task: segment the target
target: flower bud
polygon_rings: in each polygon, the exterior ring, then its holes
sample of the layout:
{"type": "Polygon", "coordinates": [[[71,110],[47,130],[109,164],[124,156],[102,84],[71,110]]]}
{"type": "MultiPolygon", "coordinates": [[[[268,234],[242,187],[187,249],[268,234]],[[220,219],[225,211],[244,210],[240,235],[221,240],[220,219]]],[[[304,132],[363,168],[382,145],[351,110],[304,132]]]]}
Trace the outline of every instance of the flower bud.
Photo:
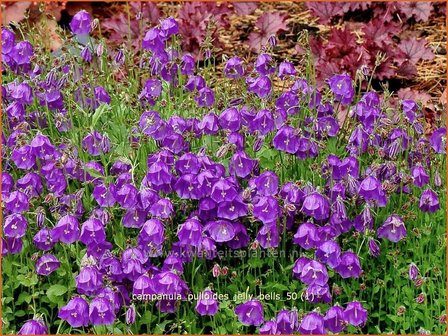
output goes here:
{"type": "Polygon", "coordinates": [[[417,266],[413,263],[411,263],[409,267],[409,279],[413,281],[416,280],[419,274],[419,270],[417,266]]]}
{"type": "Polygon", "coordinates": [[[129,325],[134,323],[136,318],[136,314],[135,305],[133,304],[131,304],[127,310],[126,313],[125,323],[129,325]]]}

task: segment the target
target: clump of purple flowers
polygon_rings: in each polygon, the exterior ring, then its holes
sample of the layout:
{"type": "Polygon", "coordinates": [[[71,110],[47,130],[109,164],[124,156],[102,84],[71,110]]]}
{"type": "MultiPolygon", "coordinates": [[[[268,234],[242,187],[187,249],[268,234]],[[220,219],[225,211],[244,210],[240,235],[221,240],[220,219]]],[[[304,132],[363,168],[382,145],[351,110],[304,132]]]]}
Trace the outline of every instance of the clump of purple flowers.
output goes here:
{"type": "MultiPolygon", "coordinates": [[[[141,68],[146,70],[133,102],[140,114],[125,117],[123,97],[110,86],[88,85],[86,79],[93,64],[101,65],[108,52],[86,49],[79,53],[79,64],[64,63],[45,72],[35,59],[34,49],[28,41],[17,41],[14,32],[2,28],[2,61],[6,71],[15,77],[2,86],[2,103],[4,108],[2,193],[4,209],[2,252],[6,259],[18,254],[32,253],[35,272],[43,282],[55,282],[70,258],[66,251],[76,251],[76,263],[66,266],[75,272],[74,289],[56,315],[73,328],[113,324],[119,319],[130,325],[137,323],[142,313],[141,301],[152,302],[160,313],[177,313],[193,291],[200,293],[192,309],[200,316],[213,317],[221,312],[216,286],[198,289],[191,275],[196,266],[213,268],[213,279],[228,276],[228,267],[220,256],[220,252],[285,249],[300,252],[286,275],[301,288],[301,297],[309,304],[325,305],[325,309],[298,313],[297,306],[272,312],[262,300],[254,298],[234,305],[233,312],[240,326],[257,327],[261,334],[318,334],[343,332],[350,326],[361,330],[369,320],[366,304],[355,299],[340,306],[331,285],[350,279],[360,279],[388,241],[399,245],[409,234],[411,216],[402,209],[393,209],[396,196],[418,194],[420,211],[434,213],[440,210],[440,183],[432,183],[432,168],[445,152],[446,128],[438,128],[428,139],[419,134],[418,105],[410,111],[408,102],[397,108],[395,117],[382,107],[382,98],[373,90],[357,96],[353,80],[346,74],[337,74],[328,79],[328,87],[319,89],[298,73],[291,61],[276,63],[268,51],[261,53],[251,66],[236,55],[225,62],[222,76],[235,96],[228,96],[196,66],[194,58],[175,49],[171,43],[179,32],[177,21],[170,17],[148,31],[142,39],[141,68]],[[273,84],[277,76],[286,83],[281,93],[273,84]],[[325,146],[336,141],[339,147],[332,153],[325,146]],[[348,119],[339,120],[340,109],[346,109],[348,119]],[[362,238],[359,246],[350,240],[352,236],[362,238]],[[67,81],[72,77],[79,83],[76,88],[67,81]]],[[[87,35],[93,30],[91,15],[80,11],[69,24],[74,35],[87,35]]],[[[47,325],[37,317],[22,324],[19,334],[48,333],[47,325]]],[[[413,281],[417,278],[416,264],[408,272],[413,281]]],[[[121,70],[123,62],[115,61],[114,66],[121,70]]]]}

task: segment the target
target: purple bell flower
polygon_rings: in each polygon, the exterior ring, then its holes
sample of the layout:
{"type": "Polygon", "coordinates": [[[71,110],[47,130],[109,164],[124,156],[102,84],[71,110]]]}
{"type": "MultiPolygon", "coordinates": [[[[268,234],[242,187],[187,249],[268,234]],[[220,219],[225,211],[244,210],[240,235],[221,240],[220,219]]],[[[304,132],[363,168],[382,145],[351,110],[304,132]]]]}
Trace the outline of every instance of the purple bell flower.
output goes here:
{"type": "Polygon", "coordinates": [[[292,154],[294,154],[298,151],[299,147],[299,137],[296,130],[290,126],[285,125],[280,128],[276,134],[273,139],[273,144],[276,149],[292,154]]]}
{"type": "Polygon", "coordinates": [[[42,319],[30,319],[25,322],[18,332],[18,335],[47,335],[48,333],[48,327],[47,327],[42,319]]]}
{"type": "Polygon", "coordinates": [[[253,171],[255,167],[257,160],[252,159],[243,151],[238,151],[234,153],[229,163],[229,170],[230,174],[234,174],[239,177],[244,178],[248,177],[253,171]]]}
{"type": "Polygon", "coordinates": [[[202,236],[202,226],[200,222],[196,219],[191,218],[181,225],[180,225],[178,230],[177,235],[181,244],[194,246],[195,247],[199,247],[201,242],[202,236]]]}
{"type": "Polygon", "coordinates": [[[89,306],[87,302],[81,297],[74,297],[64,306],[59,309],[58,316],[61,319],[65,320],[70,326],[75,328],[82,327],[87,327],[89,323],[89,306]]]}
{"type": "Polygon", "coordinates": [[[15,254],[17,254],[21,252],[23,247],[23,242],[21,238],[12,238],[6,237],[6,240],[3,236],[2,239],[2,255],[15,254]]]}
{"type": "Polygon", "coordinates": [[[276,325],[277,333],[280,334],[286,335],[287,334],[291,334],[298,329],[298,314],[297,310],[294,310],[290,311],[286,309],[283,309],[277,314],[276,319],[276,325]]]}
{"type": "Polygon", "coordinates": [[[386,205],[387,201],[387,198],[383,190],[380,181],[376,177],[372,176],[368,176],[360,183],[358,192],[360,196],[361,196],[367,201],[371,200],[377,202],[378,206],[382,207],[386,205]]]}
{"type": "Polygon", "coordinates": [[[134,324],[136,319],[136,309],[134,304],[131,304],[126,311],[125,320],[126,324],[129,325],[134,324]]]}
{"type": "Polygon", "coordinates": [[[97,219],[89,219],[83,223],[81,229],[79,240],[86,245],[93,243],[97,243],[105,241],[106,236],[104,227],[102,223],[97,219]]]}
{"type": "Polygon", "coordinates": [[[265,196],[259,198],[258,203],[254,204],[253,213],[255,218],[256,218],[265,224],[275,223],[280,214],[280,208],[277,199],[271,196],[265,196]]]}
{"type": "Polygon", "coordinates": [[[315,312],[310,312],[305,315],[300,323],[298,330],[301,334],[321,335],[325,334],[324,323],[324,319],[319,313],[315,312]]]}
{"type": "Polygon", "coordinates": [[[149,212],[155,217],[161,218],[162,219],[166,219],[171,217],[173,213],[174,209],[172,202],[167,198],[162,198],[155,203],[151,206],[149,212]]]}
{"type": "Polygon", "coordinates": [[[242,77],[244,74],[244,70],[243,66],[242,61],[239,57],[235,56],[229,59],[226,63],[224,67],[224,73],[227,78],[236,79],[242,77]]]}
{"type": "Polygon", "coordinates": [[[86,11],[82,10],[80,11],[74,15],[70,23],[70,28],[75,35],[81,35],[88,34],[91,32],[92,28],[92,18],[90,14],[86,11]]]}
{"type": "Polygon", "coordinates": [[[330,307],[327,311],[325,316],[324,317],[324,325],[326,329],[333,333],[339,333],[345,330],[346,328],[346,323],[344,319],[344,309],[337,305],[336,306],[330,307]]]}
{"type": "Polygon", "coordinates": [[[218,122],[218,117],[212,111],[204,116],[198,125],[199,129],[205,134],[210,135],[216,134],[218,132],[219,128],[218,122]]]}
{"type": "Polygon", "coordinates": [[[235,249],[239,249],[247,246],[249,242],[250,238],[247,232],[247,231],[246,227],[242,224],[237,222],[233,224],[235,234],[234,238],[230,241],[227,242],[227,244],[230,248],[235,249]]]}
{"type": "Polygon", "coordinates": [[[279,230],[276,224],[274,223],[272,224],[264,224],[261,228],[257,234],[257,240],[260,244],[260,246],[266,249],[270,248],[274,248],[278,247],[280,239],[279,234],[279,230]]]}
{"type": "Polygon", "coordinates": [[[420,163],[417,163],[411,170],[411,175],[413,179],[414,184],[418,187],[422,187],[428,183],[429,183],[429,176],[425,171],[423,167],[420,163]]]}
{"type": "Polygon", "coordinates": [[[274,196],[277,194],[278,190],[279,181],[278,177],[275,173],[270,171],[266,171],[257,177],[254,178],[254,183],[257,189],[257,194],[261,195],[262,196],[274,196]]]}
{"type": "Polygon", "coordinates": [[[271,56],[267,54],[263,53],[257,57],[255,64],[255,68],[257,72],[261,75],[269,75],[275,72],[275,68],[273,65],[273,61],[271,56]]]}
{"type": "Polygon", "coordinates": [[[218,301],[213,297],[215,297],[215,293],[208,289],[205,289],[204,291],[199,294],[199,297],[195,308],[196,312],[202,316],[209,315],[209,316],[213,316],[218,312],[219,308],[218,301]]]}
{"type": "Polygon", "coordinates": [[[45,254],[37,260],[35,265],[36,273],[39,275],[47,276],[55,271],[60,267],[60,263],[59,261],[54,255],[50,254],[45,254]]]}
{"type": "Polygon", "coordinates": [[[412,281],[414,281],[418,278],[419,274],[419,270],[417,266],[413,263],[412,262],[409,266],[409,272],[408,270],[409,278],[412,281]]]}
{"type": "Polygon", "coordinates": [[[39,196],[42,192],[43,187],[41,179],[39,175],[35,173],[31,172],[23,176],[22,178],[18,179],[16,183],[17,189],[23,192],[29,197],[31,198],[39,196]]]}
{"type": "Polygon", "coordinates": [[[294,237],[293,242],[301,247],[306,250],[312,249],[317,247],[320,241],[320,236],[319,238],[317,227],[313,223],[307,222],[300,225],[294,237]]]}
{"type": "Polygon", "coordinates": [[[353,86],[352,79],[346,73],[341,75],[335,75],[328,80],[328,83],[330,87],[330,90],[334,93],[336,101],[340,101],[344,105],[348,105],[352,102],[355,92],[353,86]]]}
{"type": "Polygon", "coordinates": [[[304,296],[305,300],[309,302],[314,304],[321,303],[330,303],[332,299],[331,293],[328,284],[321,286],[316,284],[312,284],[305,289],[304,296]]]}
{"type": "Polygon", "coordinates": [[[211,193],[211,197],[214,201],[218,203],[227,201],[231,201],[236,198],[238,194],[235,187],[232,184],[229,179],[220,179],[213,185],[211,193]]]}
{"type": "Polygon", "coordinates": [[[356,327],[360,327],[364,325],[366,323],[367,319],[367,310],[363,307],[361,303],[357,301],[353,301],[349,303],[344,311],[344,320],[348,323],[356,327]]]}
{"type": "Polygon", "coordinates": [[[5,209],[12,213],[21,213],[29,210],[29,202],[28,198],[26,194],[20,191],[14,191],[7,196],[6,196],[4,200],[5,209]]]}
{"type": "Polygon", "coordinates": [[[327,284],[329,278],[327,270],[325,266],[319,262],[312,259],[310,262],[304,265],[300,276],[300,280],[304,283],[308,285],[316,284],[322,286],[327,284]]]}
{"type": "Polygon", "coordinates": [[[379,238],[385,238],[395,243],[406,237],[407,233],[404,223],[401,218],[397,215],[393,214],[394,215],[389,216],[380,228],[379,227],[377,233],[379,238]]]}
{"type": "Polygon", "coordinates": [[[241,125],[241,118],[238,110],[234,107],[231,107],[224,110],[219,117],[219,123],[222,128],[234,132],[239,130],[241,125]]]}
{"type": "Polygon", "coordinates": [[[205,226],[204,230],[208,232],[211,238],[216,242],[225,242],[229,241],[233,239],[235,235],[235,231],[231,222],[224,220],[217,220],[219,221],[214,221],[210,222],[205,226]]]}
{"type": "Polygon", "coordinates": [[[13,213],[13,214],[6,216],[4,220],[3,233],[3,235],[9,238],[20,238],[24,236],[25,236],[28,225],[26,218],[24,217],[20,214],[13,213]]]}
{"type": "Polygon", "coordinates": [[[15,34],[10,30],[6,28],[2,27],[1,37],[2,43],[2,54],[6,55],[10,53],[12,50],[14,46],[15,42],[15,34]]]}
{"type": "Polygon", "coordinates": [[[239,321],[244,325],[248,326],[252,325],[257,326],[261,325],[264,321],[264,314],[263,307],[260,301],[256,300],[249,300],[242,304],[238,305],[235,309],[235,313],[238,317],[239,321]]]}
{"type": "Polygon", "coordinates": [[[114,323],[116,317],[114,309],[110,301],[104,297],[96,297],[90,302],[89,309],[89,319],[92,325],[110,325],[114,323]]]}
{"type": "Polygon", "coordinates": [[[284,61],[279,64],[278,77],[282,80],[287,76],[292,76],[292,77],[296,75],[296,70],[293,64],[294,63],[292,63],[288,61],[284,61]]]}
{"type": "Polygon", "coordinates": [[[79,274],[75,277],[77,291],[81,294],[90,295],[88,296],[94,295],[102,288],[103,284],[102,276],[97,266],[85,266],[80,270],[79,274]]]}
{"type": "Polygon", "coordinates": [[[338,274],[342,276],[341,277],[345,279],[350,277],[357,278],[361,275],[361,268],[358,256],[354,253],[350,251],[345,251],[341,256],[341,260],[339,264],[335,269],[338,274]]]}
{"type": "Polygon", "coordinates": [[[273,335],[277,334],[277,323],[275,319],[273,319],[266,322],[262,325],[260,326],[259,331],[260,334],[273,335]]]}
{"type": "Polygon", "coordinates": [[[320,259],[321,261],[325,263],[333,269],[338,266],[340,261],[341,249],[339,245],[336,241],[332,240],[328,240],[320,244],[316,250],[316,257],[320,259]]]}
{"type": "Polygon", "coordinates": [[[374,239],[370,238],[369,237],[368,244],[369,250],[369,254],[373,256],[373,257],[377,257],[379,256],[381,252],[380,253],[380,248],[378,244],[374,239]]]}
{"type": "Polygon", "coordinates": [[[33,148],[29,145],[24,145],[24,146],[17,148],[14,149],[11,154],[11,159],[19,169],[29,170],[34,167],[35,163],[35,156],[33,152],[33,148]]]}
{"type": "Polygon", "coordinates": [[[251,132],[253,132],[258,131],[261,135],[265,135],[272,131],[275,127],[273,117],[271,112],[267,109],[261,109],[255,116],[253,120],[252,120],[250,124],[250,128],[251,132]]]}
{"type": "Polygon", "coordinates": [[[66,215],[61,217],[58,222],[56,226],[52,229],[52,235],[55,241],[60,241],[66,244],[70,244],[78,240],[80,235],[79,223],[77,218],[71,215],[66,215]]]}
{"type": "Polygon", "coordinates": [[[317,192],[312,192],[305,197],[301,210],[305,214],[314,218],[317,220],[324,220],[329,218],[330,214],[330,203],[326,197],[317,192]]]}
{"type": "Polygon", "coordinates": [[[446,128],[443,127],[438,129],[432,133],[430,140],[431,147],[433,148],[436,153],[443,154],[446,152],[446,137],[447,132],[446,128]]]}
{"type": "Polygon", "coordinates": [[[46,227],[43,227],[34,235],[33,240],[33,244],[39,249],[43,251],[47,251],[51,250],[54,246],[55,245],[54,236],[52,235],[52,231],[46,227]]]}
{"type": "Polygon", "coordinates": [[[261,76],[254,79],[246,80],[246,81],[248,85],[247,91],[256,94],[258,97],[262,99],[268,97],[270,94],[272,89],[272,85],[271,81],[268,76],[261,76]]]}
{"type": "Polygon", "coordinates": [[[295,262],[292,270],[294,277],[301,279],[300,278],[301,274],[304,267],[306,265],[312,260],[306,257],[299,257],[295,262]]]}
{"type": "Polygon", "coordinates": [[[428,212],[432,213],[437,211],[441,208],[440,207],[439,199],[436,193],[431,189],[426,189],[422,194],[420,198],[419,206],[420,210],[424,212],[428,212]]]}
{"type": "Polygon", "coordinates": [[[194,99],[199,107],[208,107],[212,106],[215,102],[215,96],[213,90],[207,87],[204,87],[198,91],[198,95],[194,97],[194,99]]]}
{"type": "Polygon", "coordinates": [[[138,241],[139,245],[150,249],[150,250],[163,244],[165,238],[164,235],[164,227],[161,221],[154,218],[149,220],[144,223],[140,232],[138,236],[138,241]]]}

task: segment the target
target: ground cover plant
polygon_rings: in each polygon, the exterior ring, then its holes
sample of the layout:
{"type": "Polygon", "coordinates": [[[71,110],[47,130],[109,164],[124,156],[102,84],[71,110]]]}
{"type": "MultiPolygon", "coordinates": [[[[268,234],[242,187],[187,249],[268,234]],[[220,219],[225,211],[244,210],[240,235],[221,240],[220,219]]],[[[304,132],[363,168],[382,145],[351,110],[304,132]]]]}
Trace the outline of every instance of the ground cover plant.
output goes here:
{"type": "Polygon", "coordinates": [[[171,17],[160,19],[155,27],[142,32],[141,43],[133,47],[108,48],[101,34],[101,25],[83,10],[74,16],[60,51],[52,54],[21,29],[2,28],[2,214],[3,333],[29,334],[64,333],[173,333],[216,334],[430,333],[443,334],[446,326],[446,255],[445,230],[446,140],[445,115],[434,114],[426,119],[421,103],[396,97],[391,91],[375,92],[370,85],[375,74],[362,66],[353,74],[333,73],[318,88],[313,51],[305,50],[306,69],[299,71],[288,59],[278,61],[271,55],[277,38],[266,38],[254,62],[247,62],[237,54],[224,59],[223,68],[216,66],[212,48],[201,47],[197,55],[185,48],[178,22],[171,17]]]}

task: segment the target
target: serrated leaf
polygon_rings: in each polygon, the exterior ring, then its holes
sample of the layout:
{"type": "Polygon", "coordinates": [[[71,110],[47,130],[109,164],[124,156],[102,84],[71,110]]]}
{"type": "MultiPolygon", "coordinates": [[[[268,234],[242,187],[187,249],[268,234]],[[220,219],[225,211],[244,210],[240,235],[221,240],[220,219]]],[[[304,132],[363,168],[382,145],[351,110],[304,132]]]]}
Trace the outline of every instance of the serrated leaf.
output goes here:
{"type": "Polygon", "coordinates": [[[434,58],[434,54],[430,48],[426,47],[426,40],[424,39],[417,40],[414,36],[409,38],[401,41],[398,47],[405,55],[405,56],[411,63],[415,64],[421,60],[421,59],[426,60],[431,60],[434,58]]]}
{"type": "Polygon", "coordinates": [[[267,44],[268,40],[271,36],[275,36],[279,31],[286,31],[288,28],[286,24],[286,15],[281,13],[275,12],[266,12],[257,19],[256,26],[261,31],[257,32],[250,32],[248,39],[248,43],[251,49],[257,52],[261,50],[261,48],[267,44]]]}

